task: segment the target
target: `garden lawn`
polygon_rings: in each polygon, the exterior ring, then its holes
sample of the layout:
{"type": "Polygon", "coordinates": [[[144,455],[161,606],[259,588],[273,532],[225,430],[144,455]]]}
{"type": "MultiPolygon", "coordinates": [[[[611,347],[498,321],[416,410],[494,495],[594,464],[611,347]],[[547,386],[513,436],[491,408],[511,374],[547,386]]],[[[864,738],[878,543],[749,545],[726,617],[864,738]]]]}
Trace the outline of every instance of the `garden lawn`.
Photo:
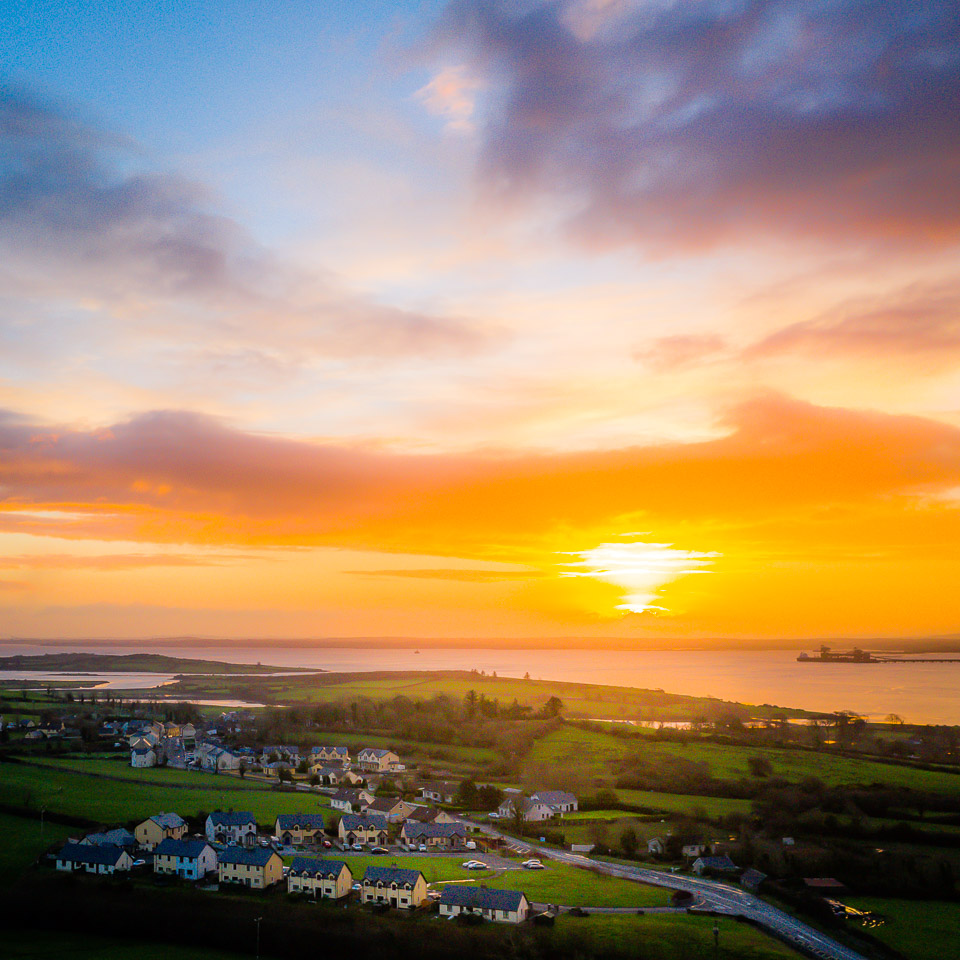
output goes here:
{"type": "Polygon", "coordinates": [[[882,926],[868,929],[868,933],[914,960],[941,960],[956,955],[952,952],[960,942],[960,906],[955,903],[860,897],[844,897],[843,902],[853,907],[883,915],[886,919],[882,926]]]}
{"type": "Polygon", "coordinates": [[[556,938],[566,940],[579,938],[598,946],[606,946],[616,956],[633,955],[644,960],[771,960],[798,960],[799,954],[749,925],[726,918],[719,919],[719,951],[715,953],[713,932],[714,918],[681,914],[648,914],[644,916],[594,914],[586,918],[560,917],[554,931],[556,938]]]}
{"type": "Polygon", "coordinates": [[[44,823],[42,835],[40,821],[0,813],[0,834],[5,838],[0,848],[0,885],[12,882],[31,865],[44,850],[53,843],[65,840],[68,836],[77,834],[78,830],[58,824],[44,823]]]}
{"type": "Polygon", "coordinates": [[[241,791],[226,789],[204,789],[174,784],[101,779],[69,770],[7,763],[0,765],[0,803],[25,806],[38,811],[42,805],[49,811],[86,818],[92,822],[107,825],[141,820],[161,811],[174,811],[183,816],[195,816],[198,812],[229,808],[252,811],[261,826],[273,828],[277,813],[327,812],[329,798],[310,794],[249,789],[241,791]]]}
{"type": "Polygon", "coordinates": [[[84,773],[101,775],[144,783],[170,784],[197,787],[211,787],[220,790],[236,790],[263,789],[263,783],[243,780],[237,776],[199,771],[190,771],[167,767],[132,768],[126,760],[48,757],[40,755],[30,760],[35,763],[54,768],[84,773]]]}

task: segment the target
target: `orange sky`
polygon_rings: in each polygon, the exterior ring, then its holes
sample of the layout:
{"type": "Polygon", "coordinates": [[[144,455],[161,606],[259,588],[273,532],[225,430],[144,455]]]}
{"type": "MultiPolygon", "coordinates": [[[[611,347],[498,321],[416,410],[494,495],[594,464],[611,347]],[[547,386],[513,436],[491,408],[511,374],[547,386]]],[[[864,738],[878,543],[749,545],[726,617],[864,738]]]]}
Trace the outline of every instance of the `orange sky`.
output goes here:
{"type": "Polygon", "coordinates": [[[336,5],[319,24],[314,4],[184,24],[140,24],[136,11],[66,12],[0,29],[0,46],[23,65],[0,94],[0,636],[415,636],[818,637],[927,636],[960,632],[960,40],[951,3],[939,0],[895,18],[870,5],[781,0],[765,5],[452,2],[397,5],[376,14],[336,5]]]}

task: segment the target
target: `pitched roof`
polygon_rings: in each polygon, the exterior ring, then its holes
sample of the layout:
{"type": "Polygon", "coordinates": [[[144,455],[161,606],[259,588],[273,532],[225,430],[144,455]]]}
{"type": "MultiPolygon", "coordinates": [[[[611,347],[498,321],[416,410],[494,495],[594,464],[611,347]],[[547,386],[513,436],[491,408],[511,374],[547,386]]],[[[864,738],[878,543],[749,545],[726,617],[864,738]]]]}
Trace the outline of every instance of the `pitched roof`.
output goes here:
{"type": "Polygon", "coordinates": [[[513,912],[519,909],[525,896],[521,891],[495,889],[454,884],[447,884],[443,888],[440,904],[464,907],[508,911],[513,912]]]}
{"type": "Polygon", "coordinates": [[[430,781],[422,783],[419,789],[422,792],[434,792],[455,795],[459,792],[460,785],[456,782],[452,781],[430,781]]]}
{"type": "Polygon", "coordinates": [[[338,878],[344,868],[349,869],[344,861],[336,860],[328,860],[310,857],[294,857],[290,867],[290,875],[338,878]]]}
{"type": "Polygon", "coordinates": [[[423,823],[407,821],[403,824],[402,832],[408,837],[425,837],[429,838],[442,837],[452,837],[457,836],[466,837],[467,833],[465,826],[459,823],[423,823]]]}
{"type": "Polygon", "coordinates": [[[577,803],[577,797],[572,793],[565,791],[537,791],[531,794],[531,798],[544,803],[550,806],[574,803],[577,803]]]}
{"type": "Polygon", "coordinates": [[[365,754],[372,754],[378,757],[382,757],[395,752],[391,750],[382,748],[364,748],[359,752],[365,754]]]}
{"type": "Polygon", "coordinates": [[[160,813],[149,818],[149,819],[165,829],[176,828],[186,826],[184,819],[174,812],[160,813]]]}
{"type": "Polygon", "coordinates": [[[432,823],[443,811],[435,807],[429,807],[421,806],[414,809],[407,818],[407,822],[412,821],[423,823],[432,823]]]}
{"type": "Polygon", "coordinates": [[[367,867],[363,878],[364,882],[375,883],[379,881],[388,884],[394,883],[415,885],[418,879],[422,877],[422,871],[392,867],[367,867]]]}
{"type": "Polygon", "coordinates": [[[349,751],[347,747],[343,746],[315,746],[311,748],[311,753],[327,752],[328,753],[333,752],[339,755],[349,755],[349,751]]]}
{"type": "Polygon", "coordinates": [[[96,845],[113,844],[121,847],[134,844],[136,842],[133,834],[128,830],[124,828],[117,828],[108,831],[88,834],[83,839],[84,843],[96,845]]]}
{"type": "Polygon", "coordinates": [[[395,809],[403,801],[397,798],[378,798],[368,805],[367,812],[377,813],[382,812],[387,813],[395,809]]]}
{"type": "Polygon", "coordinates": [[[295,813],[293,814],[281,814],[277,816],[276,823],[279,829],[283,830],[298,827],[304,827],[314,829],[325,829],[325,820],[322,814],[314,813],[295,813]]]}
{"type": "Polygon", "coordinates": [[[209,843],[203,840],[178,840],[171,838],[165,838],[154,850],[155,855],[175,856],[183,858],[196,859],[202,854],[204,849],[210,847],[209,843]]]}
{"type": "Polygon", "coordinates": [[[370,795],[368,791],[352,788],[341,788],[332,796],[332,800],[347,800],[354,801],[359,799],[361,794],[365,794],[370,795]]]}
{"type": "Polygon", "coordinates": [[[354,814],[344,814],[341,819],[341,823],[344,830],[372,829],[385,831],[389,828],[386,820],[383,816],[377,815],[370,816],[354,814]]]}
{"type": "Polygon", "coordinates": [[[91,844],[65,843],[57,854],[57,860],[109,865],[115,865],[124,852],[121,848],[113,844],[91,844]]]}
{"type": "Polygon", "coordinates": [[[718,856],[712,856],[700,857],[697,862],[701,863],[708,868],[724,870],[736,869],[736,865],[728,855],[722,855],[718,856]]]}
{"type": "Polygon", "coordinates": [[[214,826],[244,826],[251,823],[256,824],[256,819],[252,813],[247,811],[233,811],[227,812],[215,811],[209,814],[209,819],[214,826]]]}
{"type": "Polygon", "coordinates": [[[266,865],[272,857],[278,856],[272,849],[259,847],[249,849],[237,846],[238,847],[228,847],[219,853],[219,863],[224,864],[242,864],[262,867],[266,865]]]}

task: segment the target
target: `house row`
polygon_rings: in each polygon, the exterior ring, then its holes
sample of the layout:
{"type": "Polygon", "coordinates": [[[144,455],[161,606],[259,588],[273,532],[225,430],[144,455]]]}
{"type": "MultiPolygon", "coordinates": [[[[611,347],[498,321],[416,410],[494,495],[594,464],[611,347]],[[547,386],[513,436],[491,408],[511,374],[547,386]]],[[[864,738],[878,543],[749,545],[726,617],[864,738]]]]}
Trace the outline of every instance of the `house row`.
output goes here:
{"type": "Polygon", "coordinates": [[[253,814],[248,811],[216,811],[208,815],[205,824],[205,835],[209,841],[227,845],[236,845],[250,847],[255,845],[257,838],[257,823],[253,814]]]}

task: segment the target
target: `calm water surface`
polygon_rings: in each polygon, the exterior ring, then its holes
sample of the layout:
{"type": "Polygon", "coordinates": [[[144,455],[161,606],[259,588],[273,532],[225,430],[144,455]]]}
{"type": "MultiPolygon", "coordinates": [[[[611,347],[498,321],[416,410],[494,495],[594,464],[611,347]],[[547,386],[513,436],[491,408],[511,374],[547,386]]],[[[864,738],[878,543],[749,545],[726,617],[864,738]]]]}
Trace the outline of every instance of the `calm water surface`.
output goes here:
{"type": "MultiPolygon", "coordinates": [[[[238,663],[264,663],[282,667],[301,667],[343,672],[474,669],[520,678],[528,671],[533,678],[662,689],[669,692],[824,711],[849,710],[878,719],[895,712],[909,722],[960,724],[960,663],[856,664],[799,664],[793,651],[651,651],[464,649],[426,648],[416,654],[413,649],[253,647],[207,646],[151,646],[147,643],[83,647],[86,652],[115,654],[149,652],[201,659],[216,659],[238,663]]],[[[0,646],[0,655],[76,652],[77,646],[5,644],[0,646]]],[[[139,689],[169,681],[169,675],[137,674],[139,689]]],[[[108,680],[113,688],[133,686],[116,674],[84,675],[108,680]]],[[[0,676],[14,677],[15,672],[2,672],[0,676]]]]}

